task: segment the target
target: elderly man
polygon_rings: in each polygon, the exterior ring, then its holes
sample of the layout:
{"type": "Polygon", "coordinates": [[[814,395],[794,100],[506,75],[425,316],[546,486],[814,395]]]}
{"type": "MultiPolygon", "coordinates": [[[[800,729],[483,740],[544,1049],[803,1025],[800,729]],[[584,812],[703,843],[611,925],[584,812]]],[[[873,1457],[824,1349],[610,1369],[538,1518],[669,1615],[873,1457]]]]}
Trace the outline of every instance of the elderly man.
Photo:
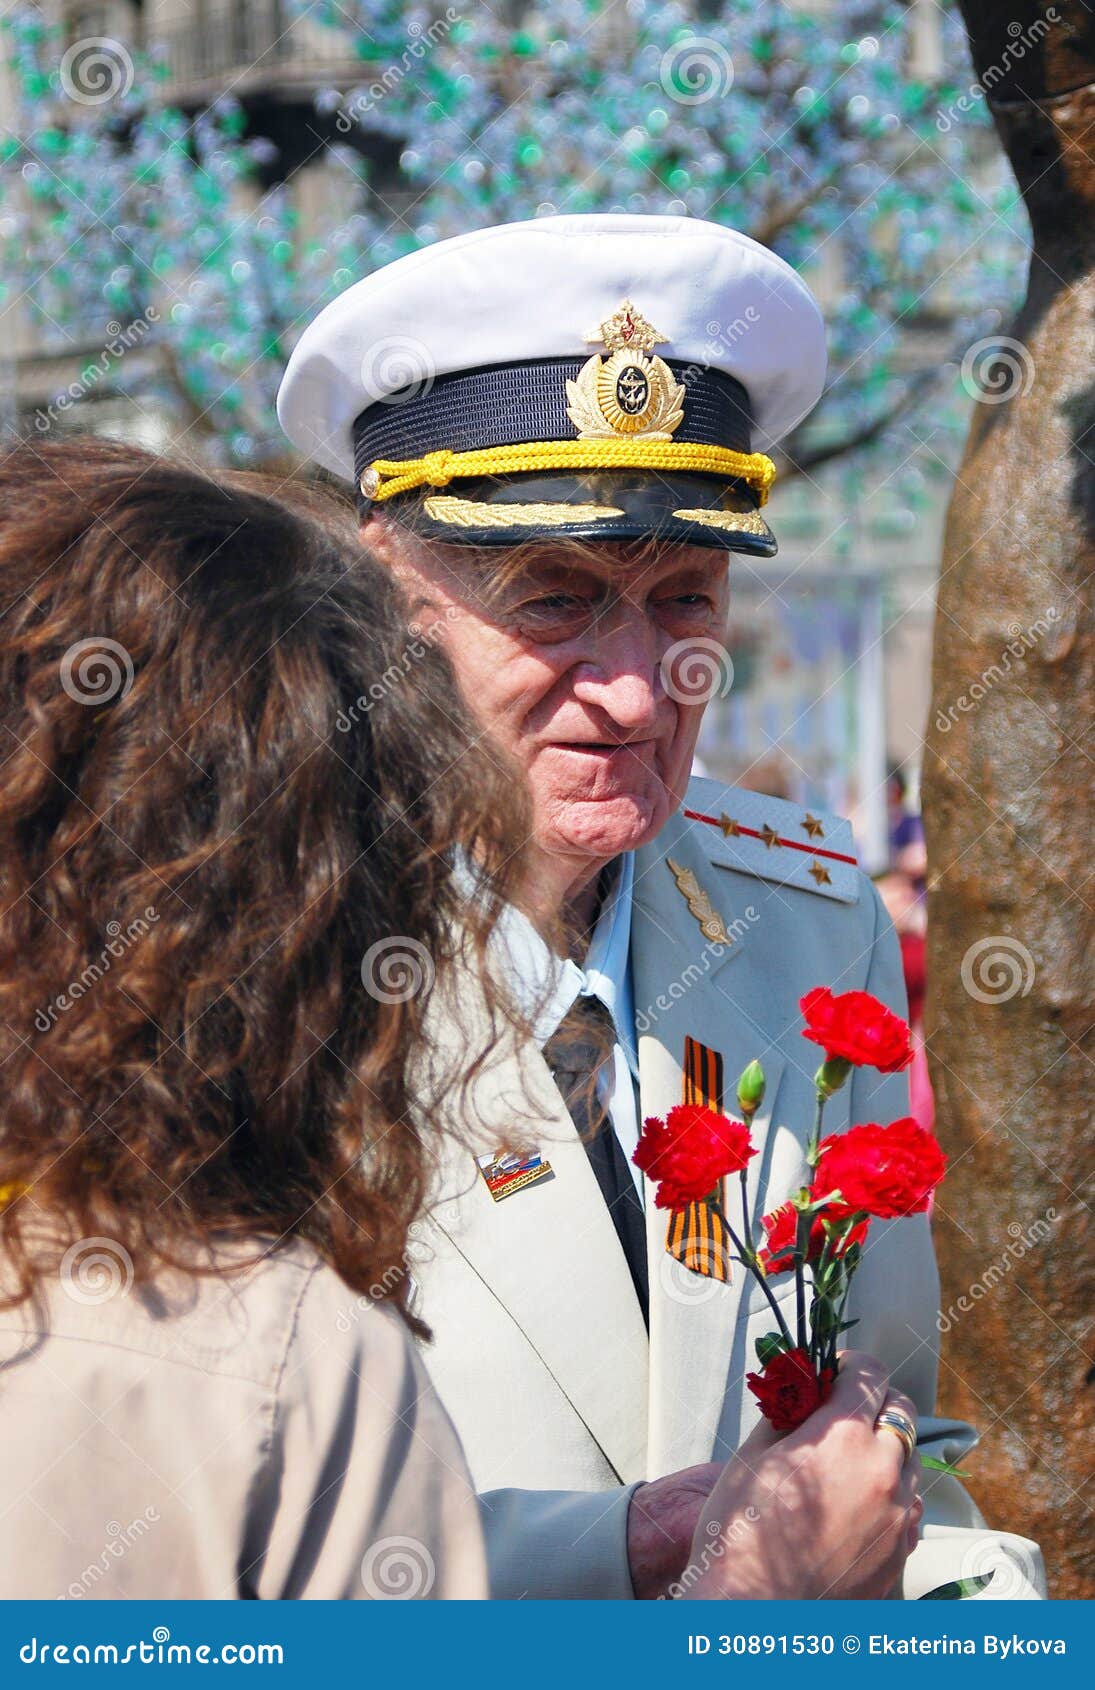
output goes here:
{"type": "MultiPolygon", "coordinates": [[[[776,544],[762,512],[775,468],[765,454],[819,399],[825,368],[823,323],[810,293],[788,265],[738,232],[688,218],[617,216],[555,217],[480,231],[412,254],[347,290],[301,336],[278,399],[283,427],[308,457],[357,483],[366,545],[405,582],[419,619],[438,628],[482,728],[527,778],[534,821],[522,911],[509,912],[508,962],[527,984],[536,1049],[500,1052],[464,1115],[470,1146],[445,1168],[416,1307],[436,1333],[427,1364],[460,1432],[480,1493],[497,1595],[624,1597],[673,1593],[719,1461],[738,1448],[757,1415],[743,1383],[771,1317],[761,1291],[727,1262],[706,1204],[668,1223],[632,1162],[640,1120],[688,1099],[732,1110],[734,1078],[755,1057],[767,1075],[748,1183],[754,1216],[803,1183],[817,1051],[802,1040],[798,1000],[810,987],[861,988],[903,1011],[900,963],[891,927],[857,863],[848,823],[812,808],[688,778],[703,708],[719,684],[730,553],[771,556],[776,544]],[[498,1154],[533,1131],[535,1149],[498,1154]]],[[[855,1288],[856,1346],[874,1353],[920,1411],[920,1446],[952,1459],[972,1446],[970,1429],[935,1420],[937,1278],[924,1215],[874,1226],[855,1288]]],[[[966,1592],[1038,1595],[1038,1550],[1024,1540],[990,1533],[949,1475],[929,1486],[923,1540],[905,1567],[907,1596],[964,1578],[966,1592]]],[[[825,1130],[908,1114],[905,1079],[861,1069],[830,1104],[825,1130]]]]}

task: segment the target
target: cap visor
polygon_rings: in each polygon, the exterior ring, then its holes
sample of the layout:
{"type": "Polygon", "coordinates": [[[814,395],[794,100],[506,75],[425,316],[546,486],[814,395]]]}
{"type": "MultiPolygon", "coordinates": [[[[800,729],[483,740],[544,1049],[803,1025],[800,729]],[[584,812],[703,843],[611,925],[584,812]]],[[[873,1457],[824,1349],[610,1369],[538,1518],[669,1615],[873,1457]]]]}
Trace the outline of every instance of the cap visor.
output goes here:
{"type": "Polygon", "coordinates": [[[649,539],[769,557],[777,551],[776,539],[759,511],[752,490],[742,483],[727,483],[711,476],[608,470],[579,473],[521,474],[460,480],[442,488],[431,488],[392,499],[390,514],[426,538],[469,547],[510,547],[533,540],[568,536],[594,542],[649,539]]]}

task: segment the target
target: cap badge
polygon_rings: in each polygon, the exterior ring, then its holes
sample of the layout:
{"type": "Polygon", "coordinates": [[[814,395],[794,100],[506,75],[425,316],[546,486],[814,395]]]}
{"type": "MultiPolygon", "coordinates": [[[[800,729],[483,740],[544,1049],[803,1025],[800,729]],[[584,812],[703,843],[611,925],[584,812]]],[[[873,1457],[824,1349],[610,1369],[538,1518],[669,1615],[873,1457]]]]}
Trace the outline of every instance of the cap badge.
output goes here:
{"type": "Polygon", "coordinates": [[[576,379],[566,381],[567,413],[581,439],[601,439],[621,436],[669,440],[682,421],[685,391],[663,359],[652,354],[653,347],[666,339],[625,299],[613,314],[583,337],[590,342],[603,342],[607,356],[593,355],[583,366],[576,379]]]}

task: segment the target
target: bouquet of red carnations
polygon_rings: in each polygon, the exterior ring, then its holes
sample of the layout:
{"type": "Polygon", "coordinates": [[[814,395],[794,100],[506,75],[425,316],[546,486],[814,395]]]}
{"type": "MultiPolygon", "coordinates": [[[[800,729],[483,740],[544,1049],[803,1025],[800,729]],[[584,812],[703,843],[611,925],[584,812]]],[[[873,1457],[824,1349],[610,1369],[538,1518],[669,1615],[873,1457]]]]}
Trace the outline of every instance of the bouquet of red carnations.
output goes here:
{"type": "Polygon", "coordinates": [[[884,1126],[868,1122],[823,1138],[823,1114],[828,1099],[844,1085],[854,1067],[865,1066],[887,1073],[903,1070],[912,1060],[908,1025],[870,994],[853,990],[838,996],[819,986],[803,996],[804,1036],[820,1045],[826,1055],[815,1076],[816,1112],[806,1148],[811,1181],[762,1218],[757,1238],[750,1221],[746,1169],[757,1148],[751,1142],[751,1123],[764,1098],[765,1078],[759,1061],[750,1062],[738,1080],[737,1101],[743,1120],[737,1121],[704,1106],[685,1104],[670,1110],[665,1120],[647,1118],[633,1160],[657,1185],[656,1204],[675,1213],[703,1200],[718,1214],[738,1260],[763,1286],[778,1328],[756,1342],[760,1371],[746,1377],[765,1417],[779,1430],[793,1429],[827,1398],[836,1375],[841,1334],[855,1323],[846,1318],[849,1292],[873,1218],[890,1219],[926,1211],[947,1162],[934,1136],[908,1116],[884,1126]],[[796,1276],[795,1329],[791,1330],[768,1282],[784,1272],[796,1276]],[[740,1175],[741,1224],[732,1227],[723,1207],[724,1180],[735,1172],[740,1175]]]}

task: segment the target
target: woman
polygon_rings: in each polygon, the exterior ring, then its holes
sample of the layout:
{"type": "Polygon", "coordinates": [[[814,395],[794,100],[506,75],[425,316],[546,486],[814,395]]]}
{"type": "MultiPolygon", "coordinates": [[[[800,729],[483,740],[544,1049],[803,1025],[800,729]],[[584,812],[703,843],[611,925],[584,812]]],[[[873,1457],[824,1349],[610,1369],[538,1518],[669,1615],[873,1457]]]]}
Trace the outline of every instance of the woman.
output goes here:
{"type": "Polygon", "coordinates": [[[450,971],[454,899],[445,854],[456,842],[482,860],[493,892],[463,918],[484,944],[516,850],[512,788],[467,730],[445,665],[425,641],[410,638],[389,580],[325,527],[263,497],[110,443],[83,440],[10,452],[0,466],[0,690],[0,1056],[4,1075],[0,1423],[19,1478],[8,1498],[2,1596],[341,1596],[482,1594],[482,1551],[457,1443],[406,1342],[406,1235],[426,1191],[429,1156],[414,1126],[405,1054],[419,1046],[432,984],[450,971]]]}
{"type": "MultiPolygon", "coordinates": [[[[5,1086],[0,1154],[0,1428],[9,1460],[0,1597],[461,1597],[487,1594],[478,1516],[458,1443],[409,1343],[408,1237],[428,1192],[443,1089],[472,1080],[484,1051],[429,1061],[428,1003],[483,957],[521,858],[513,779],[480,749],[439,653],[407,630],[392,587],[330,513],[299,514],[242,479],[227,485],[118,445],[83,440],[12,451],[0,465],[0,1060],[5,1086]],[[458,908],[453,851],[482,865],[482,897],[458,908]]],[[[758,1438],[725,1471],[700,1534],[688,1595],[788,1594],[775,1546],[795,1521],[788,1501],[823,1474],[827,1437],[862,1450],[863,1492],[839,1498],[808,1595],[888,1588],[904,1557],[913,1501],[897,1447],[871,1430],[887,1384],[881,1370],[849,1360],[828,1410],[774,1448],[758,1438]]],[[[489,985],[490,1041],[521,1023],[489,985]]]]}

